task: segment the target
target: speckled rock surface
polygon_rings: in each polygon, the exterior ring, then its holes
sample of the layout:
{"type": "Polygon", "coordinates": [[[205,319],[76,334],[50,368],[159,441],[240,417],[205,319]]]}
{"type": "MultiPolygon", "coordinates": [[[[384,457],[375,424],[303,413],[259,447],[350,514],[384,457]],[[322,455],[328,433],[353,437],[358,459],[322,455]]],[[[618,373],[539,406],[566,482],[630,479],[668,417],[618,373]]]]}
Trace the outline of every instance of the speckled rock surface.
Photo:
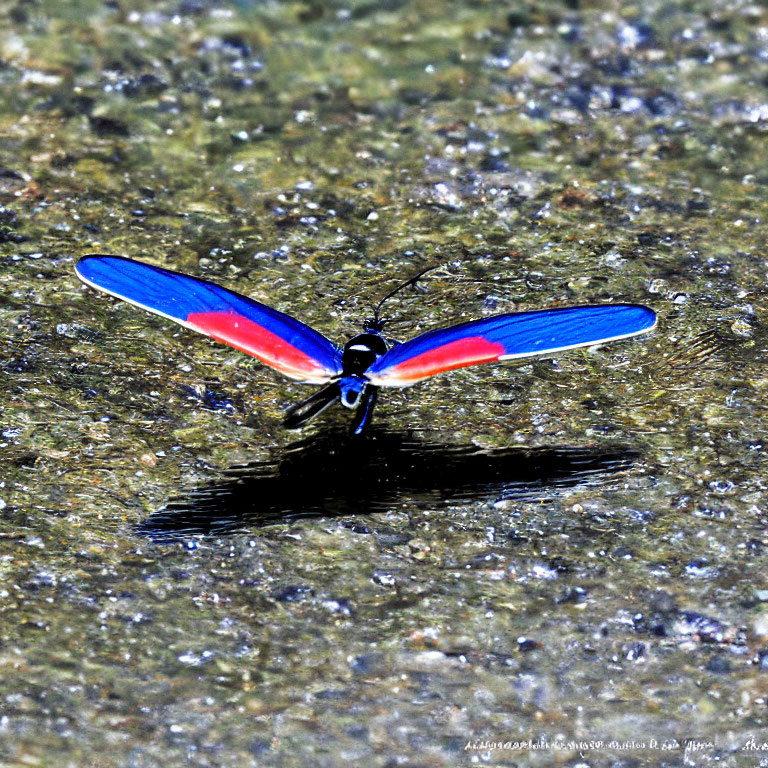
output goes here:
{"type": "Polygon", "coordinates": [[[767,757],[768,615],[765,430],[768,12],[758,3],[442,2],[61,2],[13,0],[0,6],[0,384],[0,762],[5,766],[274,766],[755,765],[767,757]],[[614,300],[649,304],[660,316],[659,329],[644,339],[517,366],[477,367],[383,396],[371,441],[359,450],[344,437],[345,414],[329,412],[299,435],[280,428],[283,407],[308,393],[241,354],[86,289],[72,275],[75,259],[88,252],[119,253],[218,281],[300,317],[340,343],[357,331],[376,300],[402,279],[433,263],[445,264],[392,304],[391,336],[402,339],[440,324],[504,311],[614,300]]]}

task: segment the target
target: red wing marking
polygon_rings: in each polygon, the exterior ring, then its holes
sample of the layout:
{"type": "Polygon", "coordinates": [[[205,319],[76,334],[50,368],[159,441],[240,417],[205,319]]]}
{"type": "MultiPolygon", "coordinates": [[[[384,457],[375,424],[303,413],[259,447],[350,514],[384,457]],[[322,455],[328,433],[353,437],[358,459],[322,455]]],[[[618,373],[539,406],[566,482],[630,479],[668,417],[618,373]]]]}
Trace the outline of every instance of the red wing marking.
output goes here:
{"type": "Polygon", "coordinates": [[[496,361],[506,352],[503,343],[489,341],[480,336],[475,336],[452,341],[400,363],[385,372],[388,381],[395,379],[404,382],[417,381],[447,371],[475,364],[496,361]]]}
{"type": "Polygon", "coordinates": [[[188,326],[250,355],[290,377],[307,381],[315,379],[326,381],[329,377],[329,372],[314,359],[289,342],[258,324],[234,312],[205,312],[189,314],[185,320],[188,326]]]}

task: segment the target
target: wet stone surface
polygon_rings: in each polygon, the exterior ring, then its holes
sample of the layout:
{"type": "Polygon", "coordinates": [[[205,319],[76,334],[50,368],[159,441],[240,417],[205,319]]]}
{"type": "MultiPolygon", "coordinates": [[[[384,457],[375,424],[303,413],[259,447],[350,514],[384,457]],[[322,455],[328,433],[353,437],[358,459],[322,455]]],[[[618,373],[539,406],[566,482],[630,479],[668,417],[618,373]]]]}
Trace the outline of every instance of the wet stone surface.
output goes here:
{"type": "Polygon", "coordinates": [[[765,429],[768,12],[758,3],[445,3],[54,2],[17,0],[0,7],[0,321],[0,569],[0,763],[11,766],[240,766],[679,765],[691,760],[758,765],[768,697],[765,429]],[[466,369],[381,398],[373,440],[358,452],[344,438],[345,413],[329,411],[298,435],[280,428],[284,407],[308,394],[244,355],[86,289],[72,275],[76,258],[88,252],[118,253],[214,280],[298,316],[337,342],[347,340],[391,286],[431,264],[445,264],[388,306],[396,340],[450,322],[519,309],[614,301],[647,303],[660,314],[659,329],[641,340],[516,365],[466,369]],[[488,749],[488,743],[526,741],[560,744],[541,750],[488,749]],[[712,742],[693,758],[686,741],[712,742]]]}

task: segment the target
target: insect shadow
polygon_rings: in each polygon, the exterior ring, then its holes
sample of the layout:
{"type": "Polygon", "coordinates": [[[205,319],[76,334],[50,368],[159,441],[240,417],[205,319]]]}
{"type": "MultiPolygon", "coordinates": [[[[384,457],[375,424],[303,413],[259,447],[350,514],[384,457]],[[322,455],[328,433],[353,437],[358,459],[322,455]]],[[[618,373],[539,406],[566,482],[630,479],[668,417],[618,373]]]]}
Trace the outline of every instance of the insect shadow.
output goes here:
{"type": "Polygon", "coordinates": [[[356,516],[385,511],[403,502],[437,507],[475,501],[538,500],[553,497],[559,489],[580,485],[595,485],[611,474],[630,468],[639,454],[621,447],[606,450],[572,447],[531,449],[522,447],[485,449],[472,445],[446,445],[414,438],[410,435],[372,430],[368,441],[355,440],[340,429],[331,429],[293,443],[272,460],[229,468],[217,479],[173,500],[135,527],[135,532],[158,542],[168,542],[199,534],[222,535],[303,518],[356,516]]]}

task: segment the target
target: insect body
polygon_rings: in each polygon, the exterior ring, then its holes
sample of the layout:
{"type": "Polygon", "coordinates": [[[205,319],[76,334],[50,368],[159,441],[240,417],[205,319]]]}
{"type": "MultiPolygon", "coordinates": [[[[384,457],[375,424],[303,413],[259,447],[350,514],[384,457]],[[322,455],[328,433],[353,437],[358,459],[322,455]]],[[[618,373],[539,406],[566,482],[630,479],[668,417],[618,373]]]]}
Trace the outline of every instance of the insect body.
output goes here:
{"type": "Polygon", "coordinates": [[[423,272],[403,284],[382,299],[362,333],[351,339],[342,349],[300,320],[210,282],[126,258],[108,255],[88,255],[75,266],[78,277],[88,285],[250,354],[288,377],[307,383],[326,384],[322,389],[287,410],[284,426],[298,428],[338,400],[342,406],[356,410],[352,428],[353,434],[362,434],[369,423],[380,387],[406,387],[440,373],[475,364],[551,354],[559,351],[627,338],[650,331],[656,323],[656,314],[646,306],[627,304],[592,305],[503,314],[430,331],[390,348],[381,333],[385,322],[377,316],[382,305],[392,294],[417,280],[423,272]]]}

